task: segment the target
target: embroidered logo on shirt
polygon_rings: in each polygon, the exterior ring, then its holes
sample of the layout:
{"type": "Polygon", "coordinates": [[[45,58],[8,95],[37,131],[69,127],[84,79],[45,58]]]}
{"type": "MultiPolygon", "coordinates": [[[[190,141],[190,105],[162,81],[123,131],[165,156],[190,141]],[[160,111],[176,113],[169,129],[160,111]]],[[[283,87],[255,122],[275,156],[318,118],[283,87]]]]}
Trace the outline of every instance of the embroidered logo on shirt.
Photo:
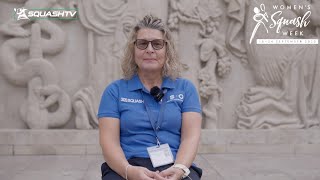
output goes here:
{"type": "Polygon", "coordinates": [[[184,95],[183,94],[180,94],[176,95],[171,95],[169,96],[169,100],[166,102],[175,101],[183,101],[184,97],[184,95]]]}
{"type": "Polygon", "coordinates": [[[124,98],[122,96],[120,101],[122,102],[135,103],[143,103],[145,102],[141,99],[136,99],[124,98]]]}

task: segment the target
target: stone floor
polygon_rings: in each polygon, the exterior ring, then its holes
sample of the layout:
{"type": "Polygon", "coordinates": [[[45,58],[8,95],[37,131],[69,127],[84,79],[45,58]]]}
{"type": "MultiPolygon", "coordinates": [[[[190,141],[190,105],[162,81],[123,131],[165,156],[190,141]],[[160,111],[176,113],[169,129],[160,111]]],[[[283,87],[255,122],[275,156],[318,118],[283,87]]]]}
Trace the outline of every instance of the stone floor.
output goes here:
{"type": "MultiPolygon", "coordinates": [[[[313,155],[296,155],[278,154],[280,155],[270,154],[202,154],[197,156],[196,163],[203,168],[204,172],[202,180],[320,180],[320,157],[313,155]]],[[[0,156],[0,180],[38,180],[42,179],[49,180],[96,180],[100,179],[100,165],[104,159],[99,155],[95,155],[79,156],[75,155],[69,156],[59,156],[0,156]]]]}

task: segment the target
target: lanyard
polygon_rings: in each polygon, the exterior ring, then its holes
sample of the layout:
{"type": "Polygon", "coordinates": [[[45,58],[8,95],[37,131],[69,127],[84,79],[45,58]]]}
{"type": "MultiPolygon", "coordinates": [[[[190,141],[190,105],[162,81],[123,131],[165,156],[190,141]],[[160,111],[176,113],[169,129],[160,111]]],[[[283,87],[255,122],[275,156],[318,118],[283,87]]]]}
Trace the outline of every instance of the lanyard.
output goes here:
{"type": "MultiPolygon", "coordinates": [[[[163,121],[163,118],[165,106],[166,104],[164,100],[159,101],[161,102],[160,111],[158,115],[157,120],[156,119],[154,115],[151,111],[149,106],[148,105],[147,100],[142,90],[141,89],[142,98],[143,96],[144,103],[149,119],[150,122],[155,133],[157,144],[159,147],[161,144],[159,140],[157,132],[158,132],[163,121]]],[[[164,95],[163,99],[165,99],[166,95],[164,95]]],[[[166,92],[165,90],[164,93],[166,92]]]]}

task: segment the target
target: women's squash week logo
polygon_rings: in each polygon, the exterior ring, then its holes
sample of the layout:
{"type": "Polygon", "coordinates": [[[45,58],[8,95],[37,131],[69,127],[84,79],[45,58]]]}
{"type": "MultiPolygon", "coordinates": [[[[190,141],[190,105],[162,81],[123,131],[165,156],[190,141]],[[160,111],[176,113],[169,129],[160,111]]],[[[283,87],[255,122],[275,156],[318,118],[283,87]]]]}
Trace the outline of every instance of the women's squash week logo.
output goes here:
{"type": "MultiPolygon", "coordinates": [[[[273,5],[272,8],[276,11],[272,14],[270,14],[266,11],[266,7],[263,3],[258,7],[254,7],[253,11],[254,11],[253,19],[256,23],[250,38],[250,44],[251,44],[255,36],[258,29],[261,28],[267,33],[274,30],[277,34],[281,33],[283,36],[298,37],[304,37],[304,32],[302,29],[308,26],[310,22],[311,10],[311,5],[273,5]],[[284,17],[284,10],[295,11],[302,11],[305,13],[290,19],[284,17]],[[289,30],[290,28],[285,28],[283,27],[295,27],[295,30],[289,30]]],[[[301,41],[305,41],[303,44],[306,44],[306,41],[309,40],[307,44],[315,44],[319,44],[317,39],[298,39],[301,41]],[[314,43],[310,41],[315,40],[314,43]]],[[[257,43],[258,41],[260,39],[257,39],[257,43]]]]}

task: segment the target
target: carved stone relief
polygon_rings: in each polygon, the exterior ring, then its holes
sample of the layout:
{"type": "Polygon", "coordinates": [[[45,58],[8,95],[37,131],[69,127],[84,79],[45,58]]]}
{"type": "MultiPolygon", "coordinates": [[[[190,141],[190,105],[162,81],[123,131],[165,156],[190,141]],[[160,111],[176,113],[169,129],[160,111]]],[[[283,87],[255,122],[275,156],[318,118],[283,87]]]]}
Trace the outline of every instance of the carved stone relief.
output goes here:
{"type": "Polygon", "coordinates": [[[244,30],[245,45],[247,52],[247,60],[248,64],[251,68],[257,84],[249,89],[244,95],[236,112],[238,116],[237,128],[256,129],[281,128],[308,128],[319,125],[319,107],[320,96],[317,92],[320,87],[319,80],[319,45],[260,45],[253,43],[257,38],[274,39],[297,39],[290,34],[285,36],[273,29],[273,22],[270,18],[275,19],[275,22],[285,19],[291,20],[303,16],[310,9],[312,23],[306,27],[302,28],[295,26],[282,25],[279,29],[286,32],[302,31],[306,33],[299,38],[319,38],[318,26],[316,21],[319,17],[316,7],[318,5],[305,1],[249,1],[242,0],[238,5],[238,1],[229,1],[229,8],[235,11],[229,11],[229,15],[232,19],[228,37],[234,37],[229,39],[229,47],[233,47],[234,53],[240,57],[245,57],[240,55],[246,53],[240,44],[239,33],[244,30]],[[275,5],[284,7],[279,14],[275,8],[275,5]],[[251,17],[254,19],[245,21],[244,17],[251,17]],[[294,9],[298,5],[303,7],[294,9]],[[288,10],[288,6],[293,7],[288,10]]]}
{"type": "Polygon", "coordinates": [[[200,26],[200,29],[198,33],[199,38],[195,44],[199,47],[199,57],[196,59],[188,59],[184,66],[187,71],[190,67],[190,61],[196,61],[200,66],[199,72],[196,76],[199,81],[199,90],[200,96],[204,99],[203,112],[205,116],[205,128],[217,128],[218,115],[217,114],[222,104],[221,99],[222,88],[219,85],[217,81],[217,77],[223,78],[231,72],[231,61],[228,55],[223,42],[224,35],[218,32],[218,30],[221,20],[222,11],[217,2],[210,1],[199,1],[191,7],[188,1],[180,1],[170,0],[170,6],[171,10],[168,21],[168,24],[172,31],[179,31],[179,23],[185,23],[200,26]]]}
{"type": "MultiPolygon", "coordinates": [[[[132,1],[124,0],[80,0],[76,1],[56,0],[2,0],[0,3],[21,3],[20,7],[52,8],[57,7],[77,7],[79,11],[79,21],[69,26],[76,26],[83,29],[87,36],[80,51],[85,52],[87,56],[80,57],[86,65],[77,73],[88,74],[87,79],[79,78],[82,82],[71,91],[61,85],[60,80],[65,79],[59,73],[59,69],[51,58],[59,56],[64,52],[65,56],[59,57],[62,64],[72,57],[65,46],[69,36],[77,36],[77,34],[67,36],[64,29],[67,24],[48,20],[26,20],[16,21],[12,19],[0,21],[0,63],[1,77],[12,86],[26,88],[26,100],[18,107],[21,118],[29,128],[51,128],[62,127],[74,120],[74,128],[81,129],[97,128],[98,122],[96,115],[100,98],[105,86],[114,80],[121,78],[120,61],[128,34],[136,20],[148,12],[148,9],[154,10],[161,6],[164,10],[156,13],[165,20],[176,38],[181,60],[184,66],[183,76],[194,82],[201,97],[204,119],[204,128],[222,128],[221,122],[232,121],[226,128],[256,129],[277,128],[305,128],[318,127],[320,123],[320,96],[317,92],[320,87],[319,45],[262,45],[255,43],[257,39],[320,39],[320,1],[282,0],[181,0],[155,1],[151,3],[147,0],[132,1]],[[276,32],[277,27],[269,28],[273,23],[271,16],[277,11],[273,5],[283,6],[282,14],[273,16],[278,21],[281,17],[291,20],[305,15],[307,11],[311,11],[310,17],[304,17],[311,22],[304,27],[286,26],[280,28],[284,31],[303,31],[304,35],[300,37],[280,34],[276,32]],[[245,92],[238,89],[243,80],[250,81],[245,92]],[[287,9],[286,6],[301,5],[305,8],[287,9]],[[234,97],[236,92],[241,99],[223,98],[229,96],[234,97]],[[249,73],[237,74],[245,67],[249,73]],[[225,84],[233,84],[232,90],[225,84]],[[141,5],[145,5],[144,9],[139,9],[141,5]],[[89,72],[82,72],[85,68],[89,72]]],[[[7,110],[5,105],[0,105],[0,114],[7,110]]],[[[3,85],[0,84],[0,94],[4,95],[3,85]]],[[[10,92],[4,92],[12,96],[10,92]]],[[[0,97],[0,101],[6,98],[0,97]]]]}
{"type": "MultiPolygon", "coordinates": [[[[11,37],[2,44],[0,48],[0,67],[2,75],[11,83],[18,86],[27,86],[28,90],[26,102],[22,102],[20,108],[20,114],[23,121],[27,124],[29,128],[36,129],[41,129],[61,127],[67,123],[70,118],[71,112],[71,102],[69,96],[64,90],[59,87],[59,77],[56,69],[51,62],[43,57],[43,54],[55,55],[64,49],[66,39],[66,35],[60,27],[53,23],[47,20],[33,21],[26,19],[27,20],[17,21],[9,20],[1,25],[0,30],[4,35],[10,35],[11,37]],[[22,63],[17,63],[17,56],[25,51],[29,52],[30,57],[22,63]],[[45,32],[50,37],[44,39],[41,32],[45,32]],[[31,29],[27,29],[22,26],[27,24],[31,24],[31,29]]],[[[43,1],[42,2],[43,7],[51,7],[55,2],[43,1]]],[[[27,7],[33,3],[38,3],[38,1],[28,1],[25,5],[27,7]]]]}
{"type": "Polygon", "coordinates": [[[97,128],[98,122],[96,117],[97,111],[97,106],[99,103],[101,95],[106,85],[117,79],[121,78],[120,60],[127,38],[127,36],[132,27],[135,20],[134,16],[126,12],[128,8],[126,0],[118,1],[107,1],[97,0],[93,1],[81,0],[78,4],[80,15],[80,20],[82,24],[88,31],[88,48],[89,86],[78,91],[73,98],[73,106],[76,113],[76,128],[83,129],[97,128]]]}

